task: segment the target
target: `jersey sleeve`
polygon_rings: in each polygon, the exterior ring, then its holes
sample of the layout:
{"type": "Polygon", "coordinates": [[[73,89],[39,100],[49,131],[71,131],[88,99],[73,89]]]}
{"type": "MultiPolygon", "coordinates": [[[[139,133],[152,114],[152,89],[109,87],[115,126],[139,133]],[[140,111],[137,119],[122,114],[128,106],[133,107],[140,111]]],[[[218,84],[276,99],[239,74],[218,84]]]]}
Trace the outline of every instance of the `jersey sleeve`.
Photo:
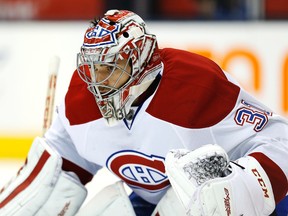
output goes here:
{"type": "Polygon", "coordinates": [[[65,109],[64,102],[58,106],[58,112],[53,121],[51,126],[47,132],[46,131],[45,137],[48,144],[58,151],[58,152],[66,161],[67,159],[66,164],[69,168],[73,163],[74,165],[79,166],[78,173],[80,169],[80,174],[83,175],[81,172],[85,172],[86,171],[90,173],[91,175],[95,175],[97,172],[101,167],[89,161],[88,161],[82,157],[81,156],[75,147],[75,146],[71,137],[65,128],[65,124],[67,124],[68,120],[66,119],[64,109],[65,109]],[[83,170],[81,170],[82,167],[83,170]]]}
{"type": "Polygon", "coordinates": [[[287,194],[288,184],[287,180],[288,172],[288,165],[287,161],[288,153],[288,124],[287,119],[278,115],[271,110],[242,89],[241,90],[236,105],[229,115],[221,122],[213,127],[211,127],[217,143],[224,145],[228,152],[231,160],[236,160],[241,157],[249,155],[255,158],[261,165],[267,174],[272,185],[274,197],[277,204],[287,194]]]}

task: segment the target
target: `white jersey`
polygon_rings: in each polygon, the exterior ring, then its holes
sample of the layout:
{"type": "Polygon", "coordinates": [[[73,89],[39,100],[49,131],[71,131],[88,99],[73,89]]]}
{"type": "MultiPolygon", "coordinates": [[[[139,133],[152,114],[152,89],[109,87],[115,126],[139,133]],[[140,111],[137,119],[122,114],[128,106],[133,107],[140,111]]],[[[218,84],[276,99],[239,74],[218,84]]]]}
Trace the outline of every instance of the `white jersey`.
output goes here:
{"type": "Polygon", "coordinates": [[[232,161],[245,155],[252,155],[259,161],[268,174],[276,197],[282,192],[278,185],[283,183],[287,185],[288,165],[288,125],[285,119],[274,113],[247,93],[236,84],[229,75],[224,72],[212,61],[198,55],[183,51],[171,49],[164,49],[159,51],[161,56],[162,66],[159,72],[159,84],[153,94],[147,98],[141,106],[135,108],[135,114],[132,121],[124,120],[112,127],[108,126],[102,117],[96,104],[94,96],[87,90],[87,86],[78,76],[76,71],[73,76],[66,97],[62,104],[58,106],[58,114],[51,127],[45,135],[48,143],[59,151],[63,157],[77,164],[94,175],[100,167],[106,167],[130,186],[133,191],[146,200],[154,204],[158,202],[170,185],[165,171],[164,160],[167,153],[170,149],[185,148],[192,150],[209,143],[221,145],[226,151],[232,161]]]}

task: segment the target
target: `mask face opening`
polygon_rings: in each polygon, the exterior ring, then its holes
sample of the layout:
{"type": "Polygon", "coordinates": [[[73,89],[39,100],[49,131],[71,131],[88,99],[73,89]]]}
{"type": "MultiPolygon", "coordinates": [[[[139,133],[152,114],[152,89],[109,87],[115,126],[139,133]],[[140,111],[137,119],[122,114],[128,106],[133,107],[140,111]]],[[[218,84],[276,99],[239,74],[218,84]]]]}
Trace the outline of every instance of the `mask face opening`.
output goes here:
{"type": "Polygon", "coordinates": [[[77,57],[77,69],[81,79],[87,83],[89,91],[93,93],[97,101],[100,101],[111,97],[127,86],[133,80],[131,62],[129,59],[124,59],[119,53],[115,54],[104,55],[90,54],[79,53],[77,57]]]}
{"type": "Polygon", "coordinates": [[[90,52],[82,52],[77,55],[77,69],[78,73],[81,78],[87,85],[88,90],[94,95],[97,104],[103,117],[107,119],[112,118],[119,120],[124,119],[126,114],[125,108],[125,104],[128,98],[127,99],[130,84],[135,80],[137,76],[133,72],[133,65],[132,67],[133,56],[140,51],[133,49],[120,52],[113,54],[102,54],[90,52]]]}

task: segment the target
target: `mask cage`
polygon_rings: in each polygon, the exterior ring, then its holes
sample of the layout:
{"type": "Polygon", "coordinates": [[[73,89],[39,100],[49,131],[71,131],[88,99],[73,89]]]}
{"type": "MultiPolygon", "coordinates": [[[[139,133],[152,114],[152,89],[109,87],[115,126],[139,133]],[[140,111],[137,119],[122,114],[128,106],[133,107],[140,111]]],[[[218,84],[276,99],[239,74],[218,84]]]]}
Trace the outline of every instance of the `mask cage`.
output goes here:
{"type": "Polygon", "coordinates": [[[126,112],[124,108],[125,104],[125,95],[127,96],[129,94],[123,94],[124,91],[129,92],[129,88],[131,83],[139,76],[140,72],[140,61],[135,59],[135,57],[139,57],[140,52],[139,49],[135,48],[116,53],[111,54],[89,53],[82,52],[77,54],[77,70],[80,77],[87,85],[88,90],[94,95],[98,106],[104,118],[109,118],[113,117],[117,119],[122,119],[126,112]],[[107,71],[106,76],[102,77],[99,82],[97,76],[97,65],[106,68],[109,73],[107,71]],[[104,83],[115,73],[119,73],[117,78],[113,84],[109,83],[109,86],[104,83]],[[128,76],[127,81],[121,86],[117,88],[117,85],[123,76],[123,75],[128,76]],[[127,59],[126,63],[120,66],[117,61],[127,59]]]}
{"type": "MultiPolygon", "coordinates": [[[[119,91],[124,88],[132,82],[136,78],[132,75],[133,73],[129,69],[133,70],[130,59],[131,59],[133,54],[132,49],[129,53],[126,63],[120,65],[119,61],[124,59],[120,53],[112,54],[90,54],[78,53],[77,58],[77,67],[78,73],[82,80],[87,83],[89,90],[94,94],[97,99],[101,100],[108,97],[111,97],[119,91]],[[121,79],[124,75],[128,77],[128,81],[119,87],[118,85],[121,79]],[[113,83],[109,81],[109,85],[106,85],[107,81],[114,75],[113,83]]],[[[127,53],[124,54],[127,56],[127,53]]]]}

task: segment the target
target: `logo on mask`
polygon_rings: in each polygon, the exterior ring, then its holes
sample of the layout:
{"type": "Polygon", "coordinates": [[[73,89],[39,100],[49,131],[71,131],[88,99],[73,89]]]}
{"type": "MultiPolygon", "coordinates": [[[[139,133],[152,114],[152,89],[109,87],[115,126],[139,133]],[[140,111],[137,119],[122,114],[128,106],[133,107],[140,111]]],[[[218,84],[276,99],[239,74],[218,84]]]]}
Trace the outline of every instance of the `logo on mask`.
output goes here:
{"type": "Polygon", "coordinates": [[[110,45],[115,45],[117,44],[116,35],[120,30],[120,25],[116,23],[112,24],[114,25],[109,24],[109,20],[107,20],[104,18],[99,21],[99,22],[95,28],[89,28],[86,32],[85,34],[83,46],[88,48],[95,47],[95,48],[110,45]]]}

